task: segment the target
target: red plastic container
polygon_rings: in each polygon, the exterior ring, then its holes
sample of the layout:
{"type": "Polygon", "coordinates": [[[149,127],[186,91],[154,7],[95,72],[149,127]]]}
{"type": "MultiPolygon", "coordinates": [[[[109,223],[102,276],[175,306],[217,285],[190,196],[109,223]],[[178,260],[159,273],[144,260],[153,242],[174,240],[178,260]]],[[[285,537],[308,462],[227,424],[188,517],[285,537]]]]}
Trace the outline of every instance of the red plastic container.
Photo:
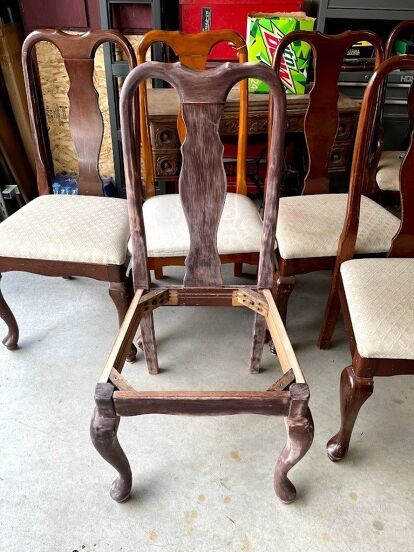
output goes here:
{"type": "MultiPolygon", "coordinates": [[[[183,32],[190,33],[196,33],[204,30],[230,29],[234,30],[246,39],[247,17],[248,13],[257,12],[271,13],[278,12],[294,12],[303,10],[303,0],[276,0],[272,2],[267,1],[237,0],[180,0],[180,28],[183,32]]],[[[209,59],[217,61],[232,60],[237,58],[234,50],[230,46],[223,44],[215,47],[209,59]]]]}

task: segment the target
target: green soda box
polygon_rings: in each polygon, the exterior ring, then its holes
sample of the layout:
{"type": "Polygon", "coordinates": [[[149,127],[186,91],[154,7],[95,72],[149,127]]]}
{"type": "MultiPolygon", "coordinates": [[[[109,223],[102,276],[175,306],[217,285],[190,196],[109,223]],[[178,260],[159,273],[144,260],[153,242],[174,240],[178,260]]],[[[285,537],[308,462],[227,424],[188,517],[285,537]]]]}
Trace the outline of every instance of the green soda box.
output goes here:
{"type": "MultiPolygon", "coordinates": [[[[261,13],[253,13],[248,15],[247,26],[248,61],[262,62],[271,66],[275,50],[281,39],[290,32],[298,30],[313,31],[315,19],[307,16],[304,12],[295,12],[293,13],[275,13],[271,14],[261,13]]],[[[310,59],[311,47],[307,42],[291,42],[285,50],[281,64],[279,75],[285,87],[286,93],[291,94],[304,94],[307,80],[307,71],[310,59]]],[[[257,79],[249,79],[249,92],[258,93],[267,93],[269,89],[268,85],[257,79]]]]}

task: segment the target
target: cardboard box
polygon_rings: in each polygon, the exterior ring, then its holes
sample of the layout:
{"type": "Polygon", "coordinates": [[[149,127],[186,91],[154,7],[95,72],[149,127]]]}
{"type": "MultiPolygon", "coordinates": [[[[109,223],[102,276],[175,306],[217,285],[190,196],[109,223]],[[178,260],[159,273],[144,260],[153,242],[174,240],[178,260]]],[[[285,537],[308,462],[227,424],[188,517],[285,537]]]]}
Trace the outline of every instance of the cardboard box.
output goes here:
{"type": "MultiPolygon", "coordinates": [[[[263,62],[271,66],[275,50],[281,39],[287,34],[296,30],[313,31],[315,19],[307,16],[302,12],[294,13],[253,13],[248,15],[247,22],[248,61],[263,62]]],[[[309,64],[311,48],[307,42],[293,42],[285,50],[280,68],[279,74],[288,94],[304,94],[307,80],[307,72],[309,64]]],[[[267,93],[269,89],[267,85],[258,79],[249,79],[249,91],[256,93],[267,93]]]]}

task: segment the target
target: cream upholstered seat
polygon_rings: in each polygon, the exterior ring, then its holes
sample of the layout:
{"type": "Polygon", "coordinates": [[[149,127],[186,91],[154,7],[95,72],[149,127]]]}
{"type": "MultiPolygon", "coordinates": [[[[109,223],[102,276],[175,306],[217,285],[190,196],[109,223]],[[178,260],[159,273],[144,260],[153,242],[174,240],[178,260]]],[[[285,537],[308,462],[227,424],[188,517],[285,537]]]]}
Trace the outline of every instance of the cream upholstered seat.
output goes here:
{"type": "MultiPolygon", "coordinates": [[[[316,194],[281,198],[279,208],[276,236],[279,251],[282,258],[286,259],[336,256],[338,243],[345,219],[348,194],[316,194]]],[[[391,241],[399,228],[400,220],[369,198],[362,196],[361,201],[360,220],[355,254],[384,253],[390,249],[391,241]]]]}
{"type": "Polygon", "coordinates": [[[341,265],[341,273],[346,297],[358,350],[361,356],[368,358],[414,359],[414,258],[386,258],[384,259],[357,259],[346,262],[341,265]]]}
{"type": "Polygon", "coordinates": [[[384,151],[381,156],[378,166],[376,177],[377,184],[380,190],[385,191],[399,191],[399,173],[402,161],[400,157],[401,151],[384,151]]]}
{"type": "Polygon", "coordinates": [[[0,256],[7,257],[85,263],[122,265],[126,259],[128,239],[130,235],[126,200],[122,199],[79,195],[44,195],[33,200],[0,224],[0,256]]]}
{"type": "MultiPolygon", "coordinates": [[[[148,257],[179,257],[188,255],[190,240],[188,228],[179,194],[167,194],[152,197],[145,201],[143,207],[143,215],[145,226],[148,257]]],[[[219,254],[229,254],[259,252],[260,248],[262,229],[262,222],[255,204],[247,197],[240,194],[228,193],[226,199],[218,231],[217,242],[219,254]]]]}

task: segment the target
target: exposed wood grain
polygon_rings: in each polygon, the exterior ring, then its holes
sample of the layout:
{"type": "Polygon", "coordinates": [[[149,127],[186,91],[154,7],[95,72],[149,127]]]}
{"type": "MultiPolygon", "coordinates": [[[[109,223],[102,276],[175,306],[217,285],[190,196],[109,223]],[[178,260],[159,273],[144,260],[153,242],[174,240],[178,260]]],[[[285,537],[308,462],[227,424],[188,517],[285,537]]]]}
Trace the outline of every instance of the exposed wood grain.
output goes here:
{"type": "Polygon", "coordinates": [[[278,356],[283,373],[286,373],[293,369],[296,383],[304,383],[305,381],[303,374],[291,344],[284,325],[275,304],[270,290],[263,290],[263,294],[268,302],[269,311],[266,318],[270,334],[278,356]]]}
{"type": "Polygon", "coordinates": [[[133,390],[133,388],[128,382],[118,371],[113,368],[110,373],[109,378],[110,382],[119,390],[133,390]]]}
{"type": "Polygon", "coordinates": [[[280,391],[284,390],[288,387],[295,381],[295,376],[293,370],[289,370],[289,371],[285,373],[274,383],[268,388],[268,391],[280,391]]]}
{"type": "Polygon", "coordinates": [[[268,316],[268,306],[267,302],[261,293],[259,293],[253,290],[249,290],[239,290],[237,293],[237,302],[258,313],[264,316],[268,316]]]}

